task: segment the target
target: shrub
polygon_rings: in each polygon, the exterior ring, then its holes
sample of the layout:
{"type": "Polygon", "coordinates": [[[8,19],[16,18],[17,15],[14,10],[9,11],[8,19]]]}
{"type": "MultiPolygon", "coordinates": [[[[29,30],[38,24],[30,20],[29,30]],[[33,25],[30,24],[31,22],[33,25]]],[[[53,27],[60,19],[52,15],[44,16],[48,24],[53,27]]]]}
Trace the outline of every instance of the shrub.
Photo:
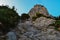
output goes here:
{"type": "Polygon", "coordinates": [[[53,18],[55,18],[55,20],[60,20],[60,16],[58,16],[53,18]]]}
{"type": "Polygon", "coordinates": [[[15,28],[16,27],[18,20],[19,22],[20,17],[14,8],[10,8],[6,6],[0,6],[0,21],[3,25],[4,29],[7,30],[10,28],[15,28]]]}
{"type": "Polygon", "coordinates": [[[60,26],[60,20],[56,20],[56,22],[49,25],[50,26],[55,26],[55,30],[59,30],[60,26]]]}
{"type": "Polygon", "coordinates": [[[37,18],[37,16],[33,16],[32,19],[34,22],[37,18]]]}
{"type": "Polygon", "coordinates": [[[60,20],[58,20],[55,22],[55,26],[60,27],[60,20]]]}
{"type": "Polygon", "coordinates": [[[23,13],[21,16],[21,20],[25,20],[31,17],[27,14],[23,13]]]}
{"type": "Polygon", "coordinates": [[[44,15],[37,12],[36,15],[38,17],[47,17],[45,16],[44,15]]]}

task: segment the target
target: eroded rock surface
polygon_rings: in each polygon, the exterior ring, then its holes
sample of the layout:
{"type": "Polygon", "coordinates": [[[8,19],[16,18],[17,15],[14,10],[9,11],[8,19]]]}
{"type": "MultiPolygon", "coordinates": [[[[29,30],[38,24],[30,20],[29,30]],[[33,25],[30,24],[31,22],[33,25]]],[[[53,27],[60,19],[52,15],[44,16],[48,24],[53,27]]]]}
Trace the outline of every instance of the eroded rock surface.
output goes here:
{"type": "Polygon", "coordinates": [[[40,4],[36,4],[29,12],[28,15],[29,13],[30,17],[36,16],[36,14],[37,12],[46,16],[50,16],[47,10],[44,6],[40,4]]]}
{"type": "Polygon", "coordinates": [[[44,17],[40,17],[42,18],[35,19],[37,20],[33,22],[29,21],[27,21],[23,23],[19,23],[18,26],[19,32],[16,33],[19,33],[20,38],[18,39],[21,40],[60,40],[60,32],[59,32],[55,30],[54,31],[54,26],[47,26],[50,24],[54,23],[56,21],[52,19],[48,19],[44,17]],[[39,25],[38,26],[38,24],[39,24],[39,25]],[[38,28],[37,29],[37,27],[38,27],[38,28]],[[41,27],[42,27],[42,28],[41,29],[41,27]]]}

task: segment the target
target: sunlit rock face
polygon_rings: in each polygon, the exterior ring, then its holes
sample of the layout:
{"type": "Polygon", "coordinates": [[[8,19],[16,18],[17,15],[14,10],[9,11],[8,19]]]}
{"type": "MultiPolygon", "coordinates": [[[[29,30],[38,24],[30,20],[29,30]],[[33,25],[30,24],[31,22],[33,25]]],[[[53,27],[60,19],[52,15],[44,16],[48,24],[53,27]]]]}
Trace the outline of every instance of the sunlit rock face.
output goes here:
{"type": "Polygon", "coordinates": [[[37,18],[34,22],[34,25],[39,28],[49,27],[47,26],[51,24],[56,22],[54,21],[56,20],[48,18],[44,17],[39,17],[41,18],[37,18]]]}
{"type": "Polygon", "coordinates": [[[29,11],[30,18],[31,17],[36,16],[36,14],[37,12],[46,16],[49,16],[49,14],[47,10],[43,5],[37,4],[29,11]]]}
{"type": "MultiPolygon", "coordinates": [[[[35,26],[33,22],[30,21],[27,21],[23,23],[19,23],[17,27],[18,27],[19,30],[19,32],[17,32],[19,34],[19,37],[20,37],[19,40],[60,40],[60,32],[56,31],[56,30],[54,30],[54,26],[49,26],[45,24],[44,25],[43,24],[40,24],[40,25],[43,25],[43,27],[41,28],[41,26],[38,26],[38,24],[36,24],[35,26]],[[46,25],[47,27],[45,27],[46,25]],[[40,27],[41,29],[39,29],[40,27]],[[37,28],[38,27],[38,28],[37,28]]],[[[44,22],[43,20],[46,20],[46,22],[45,23],[48,23],[48,24],[54,23],[55,20],[52,19],[50,19],[50,21],[44,17],[41,17],[41,19],[38,20],[41,20],[42,22],[44,22]],[[48,23],[48,20],[50,23],[48,23]],[[43,20],[42,19],[43,19],[43,20]]],[[[39,23],[38,21],[37,23],[39,23]]],[[[36,22],[35,23],[36,23],[36,22]]]]}

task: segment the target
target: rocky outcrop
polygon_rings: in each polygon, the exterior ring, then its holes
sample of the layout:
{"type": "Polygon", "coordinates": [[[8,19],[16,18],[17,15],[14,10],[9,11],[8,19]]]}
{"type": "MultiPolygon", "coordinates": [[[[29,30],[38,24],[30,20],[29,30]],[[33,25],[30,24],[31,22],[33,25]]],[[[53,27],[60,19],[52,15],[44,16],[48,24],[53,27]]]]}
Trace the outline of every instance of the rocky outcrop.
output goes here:
{"type": "MultiPolygon", "coordinates": [[[[52,26],[50,24],[55,23],[56,20],[54,20],[53,18],[48,18],[48,17],[54,17],[49,15],[48,11],[47,11],[47,9],[43,6],[42,5],[36,5],[29,11],[30,18],[28,20],[23,20],[23,23],[21,19],[20,22],[18,23],[17,28],[14,29],[16,32],[17,35],[19,36],[17,37],[19,40],[60,40],[60,32],[55,30],[54,28],[56,27],[52,26]],[[37,11],[38,13],[45,15],[45,16],[41,16],[41,17],[36,18],[36,20],[32,21],[32,19],[30,19],[31,17],[36,16],[37,11]],[[48,16],[46,17],[46,16],[48,16]]],[[[0,37],[0,40],[3,40],[5,38],[1,39],[1,37],[0,37]]],[[[0,25],[1,25],[1,22],[0,22],[0,25]]],[[[5,35],[4,35],[5,36],[5,35]]]]}
{"type": "Polygon", "coordinates": [[[43,17],[39,17],[41,18],[37,18],[34,22],[34,25],[39,28],[41,29],[43,27],[44,28],[45,27],[49,27],[47,26],[53,23],[55,23],[55,20],[49,18],[43,17]]]}
{"type": "MultiPolygon", "coordinates": [[[[20,38],[18,39],[21,40],[60,40],[60,32],[59,32],[55,30],[54,31],[54,26],[48,26],[48,24],[47,27],[45,27],[46,25],[40,24],[40,23],[38,24],[43,25],[43,28],[40,27],[40,25],[37,29],[37,27],[36,27],[35,27],[34,23],[30,21],[27,21],[23,23],[19,23],[18,26],[19,32],[16,33],[19,33],[20,38]],[[38,29],[38,28],[42,28],[41,29],[38,29]]],[[[46,20],[47,23],[50,24],[54,22],[54,20],[53,19],[49,20],[43,17],[42,16],[41,19],[40,19],[38,18],[40,20],[43,22],[45,21],[42,21],[45,20],[46,20]],[[47,22],[50,21],[50,23],[47,22]],[[42,18],[43,20],[42,20],[41,20],[42,18]]],[[[37,23],[36,25],[37,26],[37,23]]]]}
{"type": "MultiPolygon", "coordinates": [[[[50,26],[50,24],[55,23],[56,20],[52,19],[54,18],[46,18],[49,17],[50,15],[48,13],[47,9],[43,6],[41,5],[35,5],[29,12],[30,17],[36,16],[36,13],[39,12],[39,13],[45,15],[46,16],[48,17],[43,17],[44,16],[36,18],[35,22],[34,20],[33,22],[32,19],[28,19],[30,20],[24,22],[23,24],[23,22],[19,22],[18,26],[16,27],[20,30],[16,31],[19,35],[20,39],[19,37],[19,40],[60,40],[60,32],[55,30],[54,28],[56,28],[54,26],[50,26]]],[[[53,16],[51,16],[51,17],[52,17],[53,16]]]]}
{"type": "Polygon", "coordinates": [[[47,10],[43,5],[38,4],[34,6],[29,12],[30,17],[36,16],[36,13],[38,13],[42,14],[46,16],[50,16],[47,10]]]}

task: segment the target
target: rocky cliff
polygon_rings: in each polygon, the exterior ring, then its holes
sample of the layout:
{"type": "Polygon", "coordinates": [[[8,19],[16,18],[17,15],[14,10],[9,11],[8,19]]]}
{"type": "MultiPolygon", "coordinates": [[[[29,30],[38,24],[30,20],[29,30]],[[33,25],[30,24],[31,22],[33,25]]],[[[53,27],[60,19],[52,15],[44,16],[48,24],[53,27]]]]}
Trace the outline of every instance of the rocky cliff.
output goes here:
{"type": "Polygon", "coordinates": [[[23,22],[25,23],[21,23],[19,22],[18,26],[17,26],[19,30],[17,33],[19,33],[20,38],[18,39],[21,40],[60,40],[60,32],[55,30],[54,28],[56,27],[52,26],[48,26],[51,24],[55,22],[55,20],[54,19],[50,19],[45,17],[39,17],[41,18],[37,18],[34,22],[28,21],[23,22]]]}
{"type": "Polygon", "coordinates": [[[35,16],[36,16],[36,13],[38,13],[42,14],[46,16],[49,16],[49,14],[47,10],[43,5],[37,4],[29,11],[29,13],[30,17],[35,16]]]}
{"type": "MultiPolygon", "coordinates": [[[[28,20],[27,18],[27,20],[22,20],[25,22],[22,22],[21,18],[20,21],[17,26],[14,30],[15,30],[18,36],[17,38],[20,40],[60,40],[60,32],[56,30],[55,31],[55,26],[49,25],[55,23],[57,21],[55,19],[51,18],[52,16],[51,17],[47,10],[43,5],[38,4],[36,5],[30,10],[28,14],[29,14],[30,17],[28,20]],[[39,17],[37,17],[33,22],[32,19],[30,19],[31,18],[33,18],[31,17],[36,16],[36,12],[37,13],[43,14],[41,15],[43,16],[39,15],[39,17]]],[[[22,18],[25,17],[24,15],[22,18]]],[[[1,38],[0,40],[2,40],[1,38]]],[[[3,39],[4,39],[4,38],[3,37],[3,39]]]]}
{"type": "MultiPolygon", "coordinates": [[[[19,35],[20,36],[19,40],[60,40],[60,32],[55,30],[54,28],[56,28],[54,26],[50,26],[50,24],[55,23],[56,20],[55,20],[51,18],[49,18],[42,16],[43,17],[39,17],[34,21],[30,21],[33,19],[28,20],[23,23],[19,22],[18,26],[17,26],[19,30],[17,31],[16,31],[19,35]]],[[[40,5],[35,5],[29,12],[30,17],[36,16],[36,14],[37,12],[46,16],[50,16],[47,10],[44,6],[40,5]]]]}

